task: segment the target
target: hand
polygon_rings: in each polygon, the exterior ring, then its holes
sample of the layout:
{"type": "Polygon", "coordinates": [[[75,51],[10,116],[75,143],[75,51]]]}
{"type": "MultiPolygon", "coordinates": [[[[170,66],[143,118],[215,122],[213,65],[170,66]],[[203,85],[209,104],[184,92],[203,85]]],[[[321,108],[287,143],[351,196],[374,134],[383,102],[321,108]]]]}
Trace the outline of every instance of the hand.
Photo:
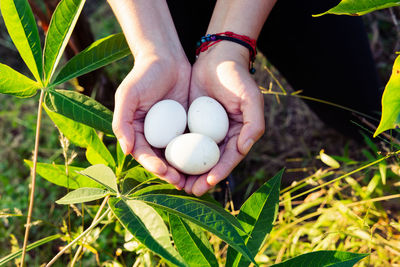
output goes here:
{"type": "Polygon", "coordinates": [[[115,107],[113,121],[113,130],[125,154],[131,153],[134,158],[145,168],[171,184],[175,185],[178,189],[182,189],[185,183],[185,177],[179,173],[164,160],[164,156],[159,149],[153,149],[146,141],[144,135],[144,119],[147,112],[153,104],[163,99],[172,99],[178,101],[187,109],[190,74],[191,67],[186,58],[179,60],[173,57],[144,54],[146,55],[135,57],[135,66],[123,81],[117,90],[115,97],[115,107]]]}
{"type": "Polygon", "coordinates": [[[224,41],[217,44],[201,54],[193,67],[190,89],[190,103],[196,98],[204,95],[209,96],[219,101],[224,107],[228,114],[230,124],[227,136],[220,144],[221,156],[219,162],[207,173],[200,176],[192,176],[188,177],[184,188],[187,193],[201,196],[223,179],[227,177],[234,168],[245,156],[249,151],[252,146],[263,134],[265,129],[264,114],[263,110],[264,106],[263,97],[249,71],[249,53],[247,49],[237,44],[224,41]]]}

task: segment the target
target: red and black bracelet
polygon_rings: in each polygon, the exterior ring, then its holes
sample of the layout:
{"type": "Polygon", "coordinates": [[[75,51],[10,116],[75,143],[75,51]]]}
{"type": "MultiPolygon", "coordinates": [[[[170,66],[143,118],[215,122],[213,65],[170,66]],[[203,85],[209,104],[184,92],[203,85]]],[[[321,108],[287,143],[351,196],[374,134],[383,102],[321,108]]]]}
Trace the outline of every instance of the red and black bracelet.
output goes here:
{"type": "Polygon", "coordinates": [[[253,66],[256,55],[256,40],[252,39],[248,36],[236,34],[232,32],[227,31],[227,32],[218,33],[214,34],[208,34],[200,39],[196,44],[197,47],[196,52],[196,57],[202,52],[206,51],[210,47],[223,40],[234,42],[243,46],[249,49],[250,55],[249,57],[250,61],[249,72],[254,75],[255,69],[253,66]]]}

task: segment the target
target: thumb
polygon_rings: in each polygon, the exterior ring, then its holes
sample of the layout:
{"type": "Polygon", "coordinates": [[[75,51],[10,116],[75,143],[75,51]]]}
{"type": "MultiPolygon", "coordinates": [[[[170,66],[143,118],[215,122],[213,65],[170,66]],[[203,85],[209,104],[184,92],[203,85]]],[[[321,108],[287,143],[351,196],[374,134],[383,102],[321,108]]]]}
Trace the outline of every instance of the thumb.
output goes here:
{"type": "Polygon", "coordinates": [[[132,90],[132,85],[125,79],[121,84],[117,91],[115,95],[115,106],[113,118],[112,125],[113,130],[120,144],[121,148],[125,155],[129,154],[132,152],[134,145],[134,127],[133,123],[134,119],[134,115],[137,107],[137,103],[136,99],[131,97],[130,90],[132,90]]]}
{"type": "Polygon", "coordinates": [[[265,131],[264,110],[264,102],[262,94],[257,90],[256,90],[254,95],[247,95],[242,101],[241,110],[243,114],[243,126],[240,132],[237,144],[238,150],[241,154],[246,155],[249,151],[255,142],[263,135],[265,131]]]}

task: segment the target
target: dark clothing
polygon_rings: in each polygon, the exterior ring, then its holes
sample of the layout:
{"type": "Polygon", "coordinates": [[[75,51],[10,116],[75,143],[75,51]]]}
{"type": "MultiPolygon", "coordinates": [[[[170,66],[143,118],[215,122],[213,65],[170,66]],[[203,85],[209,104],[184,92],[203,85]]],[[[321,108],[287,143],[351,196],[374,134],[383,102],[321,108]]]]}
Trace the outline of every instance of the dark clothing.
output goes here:
{"type": "MultiPolygon", "coordinates": [[[[373,116],[379,118],[378,113],[380,109],[381,98],[380,85],[375,65],[373,60],[364,26],[361,17],[327,15],[315,18],[311,14],[317,14],[325,11],[337,4],[339,0],[316,0],[300,1],[278,0],[270,14],[257,41],[257,47],[280,72],[295,90],[303,90],[302,94],[342,105],[373,116]]],[[[193,64],[195,53],[195,45],[199,38],[205,34],[215,4],[213,0],[192,1],[182,0],[172,0],[168,2],[181,42],[189,59],[193,64]]],[[[359,129],[349,120],[357,120],[351,113],[325,104],[309,101],[309,105],[322,120],[344,133],[355,134],[359,129]]]]}

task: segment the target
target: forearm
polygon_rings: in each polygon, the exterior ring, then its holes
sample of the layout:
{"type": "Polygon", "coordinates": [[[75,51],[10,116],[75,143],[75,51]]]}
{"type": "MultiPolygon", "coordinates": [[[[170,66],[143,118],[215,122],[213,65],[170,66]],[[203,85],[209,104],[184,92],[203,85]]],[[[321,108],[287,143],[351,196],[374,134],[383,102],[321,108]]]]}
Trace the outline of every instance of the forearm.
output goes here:
{"type": "Polygon", "coordinates": [[[276,1],[277,0],[218,0],[211,20],[207,32],[211,34],[220,32],[229,31],[248,36],[256,40],[263,26],[263,25],[276,1]]]}
{"type": "Polygon", "coordinates": [[[135,57],[145,56],[152,54],[173,57],[175,58],[184,56],[184,52],[182,48],[167,5],[165,1],[149,0],[108,0],[111,7],[121,26],[131,50],[135,57]]]}

